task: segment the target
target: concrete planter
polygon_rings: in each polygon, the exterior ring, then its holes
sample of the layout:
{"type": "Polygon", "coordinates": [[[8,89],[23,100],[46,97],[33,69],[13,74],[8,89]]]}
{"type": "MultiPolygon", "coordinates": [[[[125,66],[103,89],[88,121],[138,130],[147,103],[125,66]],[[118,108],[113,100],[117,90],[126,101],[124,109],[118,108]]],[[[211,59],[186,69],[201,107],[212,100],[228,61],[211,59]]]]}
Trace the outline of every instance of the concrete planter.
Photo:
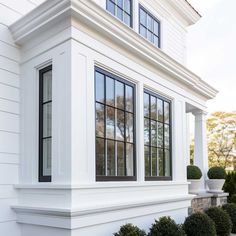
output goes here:
{"type": "Polygon", "coordinates": [[[190,182],[189,189],[189,193],[196,194],[200,193],[199,192],[200,186],[201,181],[200,180],[192,179],[188,179],[188,182],[190,182]]]}
{"type": "Polygon", "coordinates": [[[207,180],[206,181],[206,182],[209,188],[208,192],[215,193],[221,193],[223,192],[222,188],[225,182],[225,179],[209,179],[207,180]]]}

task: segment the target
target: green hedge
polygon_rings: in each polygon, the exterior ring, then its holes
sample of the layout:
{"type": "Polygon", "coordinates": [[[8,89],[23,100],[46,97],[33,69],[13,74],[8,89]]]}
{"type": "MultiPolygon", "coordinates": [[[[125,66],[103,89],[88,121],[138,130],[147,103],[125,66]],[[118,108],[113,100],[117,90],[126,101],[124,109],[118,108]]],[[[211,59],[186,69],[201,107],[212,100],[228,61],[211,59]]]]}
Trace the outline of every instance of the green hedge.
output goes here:
{"type": "Polygon", "coordinates": [[[232,202],[236,203],[236,173],[234,170],[233,172],[229,172],[226,177],[226,180],[224,185],[223,188],[224,191],[229,193],[229,195],[228,202],[232,202]]]}
{"type": "Polygon", "coordinates": [[[200,168],[194,165],[188,165],[187,168],[187,179],[193,179],[198,180],[196,179],[201,179],[202,175],[202,173],[200,169],[200,168]]]}
{"type": "Polygon", "coordinates": [[[210,180],[211,179],[225,179],[226,177],[226,173],[224,168],[222,167],[213,167],[209,169],[207,174],[210,180]]]}

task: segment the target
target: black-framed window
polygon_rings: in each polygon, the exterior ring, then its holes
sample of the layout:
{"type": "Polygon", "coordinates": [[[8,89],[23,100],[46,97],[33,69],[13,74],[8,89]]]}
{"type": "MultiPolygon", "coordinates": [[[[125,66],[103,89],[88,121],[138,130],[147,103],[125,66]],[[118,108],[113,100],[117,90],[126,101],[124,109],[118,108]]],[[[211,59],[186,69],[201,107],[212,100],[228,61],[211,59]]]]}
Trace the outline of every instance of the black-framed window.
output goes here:
{"type": "Polygon", "coordinates": [[[159,48],[160,48],[161,44],[160,39],[160,21],[144,8],[143,6],[139,5],[139,33],[149,41],[159,48]]]}
{"type": "Polygon", "coordinates": [[[172,180],[171,159],[171,102],[168,100],[158,95],[147,90],[145,90],[144,93],[144,145],[145,167],[145,180],[172,180]]]}
{"type": "Polygon", "coordinates": [[[121,180],[136,180],[135,147],[135,86],[131,83],[105,71],[99,68],[95,68],[95,88],[96,136],[96,181],[108,181],[113,180],[117,181],[121,180]]]}
{"type": "Polygon", "coordinates": [[[39,71],[39,182],[51,182],[51,172],[52,140],[52,67],[51,65],[44,68],[39,71]]]}
{"type": "Polygon", "coordinates": [[[127,25],[131,27],[132,27],[132,0],[107,0],[107,2],[106,6],[107,10],[122,21],[127,25]]]}

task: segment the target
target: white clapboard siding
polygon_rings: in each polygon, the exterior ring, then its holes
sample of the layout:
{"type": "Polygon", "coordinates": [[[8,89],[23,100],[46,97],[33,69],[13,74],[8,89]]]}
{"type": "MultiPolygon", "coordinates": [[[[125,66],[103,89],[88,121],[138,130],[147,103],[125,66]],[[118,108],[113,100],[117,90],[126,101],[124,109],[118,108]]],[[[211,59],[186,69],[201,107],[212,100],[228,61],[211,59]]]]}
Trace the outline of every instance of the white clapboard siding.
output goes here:
{"type": "MultiPolygon", "coordinates": [[[[24,14],[21,14],[9,8],[4,5],[0,4],[0,23],[1,23],[8,26],[14,22],[22,16],[24,14]]],[[[10,0],[9,1],[10,3],[10,0]]]]}
{"type": "Polygon", "coordinates": [[[7,56],[6,54],[4,58],[4,56],[0,56],[0,68],[1,68],[8,71],[19,75],[19,63],[15,60],[14,60],[7,58],[7,56]]]}
{"type": "MultiPolygon", "coordinates": [[[[18,88],[3,84],[0,83],[0,98],[5,99],[12,101],[20,102],[19,101],[19,90],[18,88]]],[[[1,111],[1,106],[0,109],[1,111]]]]}
{"type": "Polygon", "coordinates": [[[13,185],[9,185],[5,184],[6,185],[0,185],[0,200],[3,199],[9,198],[13,199],[11,198],[16,198],[17,196],[17,194],[15,188],[14,189],[13,185]]]}
{"type": "Polygon", "coordinates": [[[19,225],[14,222],[16,221],[7,221],[9,222],[0,223],[0,232],[4,232],[4,236],[19,236],[21,235],[20,231],[20,227],[19,225]]]}
{"type": "Polygon", "coordinates": [[[4,130],[5,131],[10,132],[19,133],[19,115],[11,114],[12,113],[1,112],[0,110],[0,131],[4,130]]]}
{"type": "MultiPolygon", "coordinates": [[[[19,164],[19,158],[18,154],[2,153],[0,153],[0,163],[5,164],[19,164]]],[[[1,197],[1,187],[0,189],[0,199],[1,197]]]]}
{"type": "Polygon", "coordinates": [[[15,47],[16,47],[16,44],[15,46],[14,41],[10,32],[7,26],[3,24],[0,21],[0,41],[2,41],[15,47]]]}
{"type": "MultiPolygon", "coordinates": [[[[16,204],[17,200],[14,198],[10,199],[12,198],[8,198],[6,199],[0,199],[0,210],[1,208],[0,215],[0,223],[16,220],[16,216],[14,212],[10,207],[13,203],[13,205],[16,204]]],[[[14,235],[12,234],[12,236],[16,236],[14,235]]],[[[12,229],[7,229],[10,230],[12,229]]],[[[5,234],[3,235],[5,236],[5,234]]]]}
{"type": "Polygon", "coordinates": [[[15,61],[19,61],[20,58],[19,51],[18,47],[14,47],[14,46],[2,41],[0,41],[0,55],[2,56],[6,56],[11,59],[15,61]]]}
{"type": "Polygon", "coordinates": [[[0,98],[0,111],[2,111],[15,114],[19,114],[19,102],[12,101],[0,98]]]}
{"type": "MultiPolygon", "coordinates": [[[[0,187],[1,189],[1,185],[9,185],[16,184],[18,181],[18,164],[0,164],[0,187]]],[[[13,199],[13,196],[12,197],[13,199]]]]}
{"type": "Polygon", "coordinates": [[[12,86],[18,88],[19,88],[20,84],[20,82],[19,75],[16,74],[5,70],[0,68],[0,83],[12,86]]]}

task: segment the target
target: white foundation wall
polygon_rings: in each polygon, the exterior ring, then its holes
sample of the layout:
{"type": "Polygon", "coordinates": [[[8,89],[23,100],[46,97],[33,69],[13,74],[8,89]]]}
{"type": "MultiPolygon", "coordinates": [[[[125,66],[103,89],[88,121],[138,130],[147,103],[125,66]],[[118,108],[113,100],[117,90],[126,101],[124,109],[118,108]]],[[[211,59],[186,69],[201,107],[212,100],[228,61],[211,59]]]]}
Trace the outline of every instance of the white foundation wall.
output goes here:
{"type": "Polygon", "coordinates": [[[7,236],[20,236],[20,231],[19,227],[15,222],[16,218],[15,213],[11,210],[10,205],[16,204],[17,200],[16,192],[13,187],[13,185],[18,183],[18,177],[19,157],[20,149],[19,144],[20,130],[19,126],[20,112],[20,80],[19,76],[20,72],[19,64],[20,56],[19,47],[15,45],[10,32],[8,26],[33,9],[44,0],[0,0],[0,235],[7,236]]]}

